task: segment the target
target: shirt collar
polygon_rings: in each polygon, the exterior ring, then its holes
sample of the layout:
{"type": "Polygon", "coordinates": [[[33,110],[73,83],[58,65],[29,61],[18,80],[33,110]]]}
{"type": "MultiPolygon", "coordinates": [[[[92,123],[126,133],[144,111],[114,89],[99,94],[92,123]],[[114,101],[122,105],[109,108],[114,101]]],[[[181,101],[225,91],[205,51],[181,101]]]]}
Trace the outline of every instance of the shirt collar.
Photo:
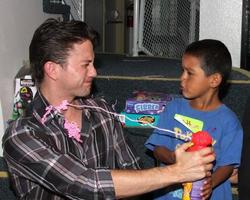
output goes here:
{"type": "Polygon", "coordinates": [[[49,108],[51,106],[51,109],[49,113],[45,119],[44,124],[48,123],[50,121],[55,118],[60,118],[64,116],[60,113],[59,113],[57,109],[56,109],[51,105],[49,103],[47,100],[42,94],[40,90],[38,90],[31,104],[32,109],[32,113],[40,122],[47,111],[46,108],[49,108]]]}

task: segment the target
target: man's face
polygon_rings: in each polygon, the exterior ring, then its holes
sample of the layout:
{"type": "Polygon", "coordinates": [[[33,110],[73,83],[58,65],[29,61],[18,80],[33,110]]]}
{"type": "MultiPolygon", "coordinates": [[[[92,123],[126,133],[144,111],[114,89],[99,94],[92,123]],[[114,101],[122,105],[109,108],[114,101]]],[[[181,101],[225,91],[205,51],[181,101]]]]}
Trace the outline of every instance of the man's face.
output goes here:
{"type": "Polygon", "coordinates": [[[61,84],[62,88],[68,96],[74,97],[79,96],[86,96],[90,94],[91,89],[92,81],[97,75],[96,70],[93,64],[94,60],[94,53],[92,43],[88,40],[87,40],[82,43],[74,44],[72,49],[69,52],[68,57],[66,62],[67,62],[62,68],[61,66],[59,84],[61,84]]]}

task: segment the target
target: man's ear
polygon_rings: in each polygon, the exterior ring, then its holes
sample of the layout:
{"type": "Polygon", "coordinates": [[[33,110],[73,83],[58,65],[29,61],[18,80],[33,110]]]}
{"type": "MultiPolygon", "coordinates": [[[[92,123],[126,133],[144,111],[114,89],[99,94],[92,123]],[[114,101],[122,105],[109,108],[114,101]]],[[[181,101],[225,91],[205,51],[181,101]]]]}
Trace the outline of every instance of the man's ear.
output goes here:
{"type": "Polygon", "coordinates": [[[220,86],[218,85],[220,85],[222,81],[222,77],[220,73],[215,73],[211,75],[210,76],[210,83],[211,87],[215,88],[218,87],[220,86]]]}
{"type": "Polygon", "coordinates": [[[57,78],[58,71],[58,67],[60,67],[59,65],[54,62],[50,61],[47,61],[44,65],[44,71],[45,75],[54,80],[58,79],[57,78]]]}

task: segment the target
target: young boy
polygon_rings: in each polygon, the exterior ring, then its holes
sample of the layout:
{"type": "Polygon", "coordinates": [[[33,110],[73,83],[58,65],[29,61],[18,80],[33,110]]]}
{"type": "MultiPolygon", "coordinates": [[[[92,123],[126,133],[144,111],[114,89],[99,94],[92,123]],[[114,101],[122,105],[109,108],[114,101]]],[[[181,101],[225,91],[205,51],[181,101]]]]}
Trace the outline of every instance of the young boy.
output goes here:
{"type": "MultiPolygon", "coordinates": [[[[155,129],[150,137],[145,144],[148,149],[152,150],[155,157],[158,161],[167,165],[175,163],[175,156],[174,151],[179,145],[188,140],[192,135],[192,133],[202,130],[208,131],[213,139],[213,146],[216,155],[216,159],[211,177],[207,177],[201,192],[203,199],[220,200],[228,200],[232,199],[231,186],[228,179],[235,168],[239,166],[240,162],[242,143],[242,138],[243,134],[241,125],[235,114],[225,105],[221,101],[219,97],[219,91],[226,82],[232,68],[231,56],[226,46],[222,42],[215,40],[207,39],[191,43],[185,51],[182,60],[183,71],[181,77],[180,89],[184,98],[177,99],[170,103],[165,110],[160,116],[158,127],[172,130],[176,133],[174,137],[169,137],[168,133],[155,129]]],[[[182,199],[182,185],[176,185],[174,188],[158,191],[155,199],[169,199],[173,200],[182,199]]]]}

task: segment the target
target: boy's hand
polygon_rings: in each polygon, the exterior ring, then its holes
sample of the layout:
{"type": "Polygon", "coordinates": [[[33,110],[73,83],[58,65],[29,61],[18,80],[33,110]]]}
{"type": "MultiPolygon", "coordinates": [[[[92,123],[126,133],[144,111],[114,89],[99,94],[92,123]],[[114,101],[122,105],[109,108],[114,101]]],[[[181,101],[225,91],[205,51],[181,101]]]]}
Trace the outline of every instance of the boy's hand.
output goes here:
{"type": "Polygon", "coordinates": [[[238,182],[238,169],[234,169],[232,174],[230,178],[229,179],[232,184],[237,184],[238,182]]]}
{"type": "Polygon", "coordinates": [[[201,188],[202,200],[205,200],[209,198],[212,192],[212,177],[210,176],[208,177],[206,177],[205,181],[204,179],[204,184],[202,190],[201,188]]]}

